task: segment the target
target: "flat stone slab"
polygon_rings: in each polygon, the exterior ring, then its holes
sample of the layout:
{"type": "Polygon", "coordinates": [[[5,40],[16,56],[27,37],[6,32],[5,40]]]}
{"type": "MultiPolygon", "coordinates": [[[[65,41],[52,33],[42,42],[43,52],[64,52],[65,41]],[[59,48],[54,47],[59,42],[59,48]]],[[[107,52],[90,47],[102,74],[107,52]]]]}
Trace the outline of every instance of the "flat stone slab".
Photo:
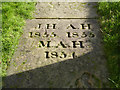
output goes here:
{"type": "Polygon", "coordinates": [[[47,3],[49,2],[46,2],[42,3],[37,3],[36,7],[36,11],[34,15],[36,18],[56,18],[54,17],[59,18],[94,18],[98,17],[97,13],[94,12],[96,12],[96,8],[95,7],[96,3],[88,3],[72,2],[67,3],[63,2],[53,2],[47,3]]]}
{"type": "Polygon", "coordinates": [[[87,4],[79,3],[38,3],[36,6],[36,12],[40,14],[39,15],[35,15],[35,19],[29,20],[26,21],[26,25],[24,29],[24,32],[20,39],[18,47],[11,61],[10,68],[9,66],[8,71],[7,70],[8,75],[5,79],[5,82],[4,87],[13,87],[22,88],[20,87],[29,88],[61,88],[59,87],[68,88],[88,88],[107,87],[107,77],[108,75],[106,65],[106,61],[105,56],[103,50],[102,38],[99,25],[95,16],[97,16],[95,9],[91,9],[85,6],[89,4],[92,5],[89,7],[93,7],[96,5],[93,3],[85,3],[87,4]],[[71,6],[76,6],[73,8],[69,6],[71,6]],[[81,6],[79,5],[83,5],[83,7],[81,6]],[[84,8],[85,10],[82,9],[84,8]]]}

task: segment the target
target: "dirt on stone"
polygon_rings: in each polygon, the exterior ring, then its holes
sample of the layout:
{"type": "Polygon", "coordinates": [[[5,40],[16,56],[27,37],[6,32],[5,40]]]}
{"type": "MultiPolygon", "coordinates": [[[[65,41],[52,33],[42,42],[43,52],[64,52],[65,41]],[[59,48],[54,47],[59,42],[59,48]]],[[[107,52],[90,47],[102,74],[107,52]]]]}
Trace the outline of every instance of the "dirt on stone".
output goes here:
{"type": "Polygon", "coordinates": [[[11,88],[11,87],[24,88],[97,88],[108,87],[107,85],[108,79],[107,81],[108,74],[106,66],[106,62],[105,55],[103,49],[102,37],[101,35],[100,28],[99,24],[97,20],[98,17],[96,7],[95,9],[96,3],[84,3],[76,2],[72,3],[66,2],[49,2],[51,3],[45,2],[39,2],[36,6],[36,10],[34,14],[35,18],[30,20],[26,20],[26,25],[24,29],[24,32],[20,39],[18,47],[12,59],[11,58],[11,62],[10,66],[7,71],[7,75],[5,78],[4,83],[5,81],[4,87],[11,88]]]}

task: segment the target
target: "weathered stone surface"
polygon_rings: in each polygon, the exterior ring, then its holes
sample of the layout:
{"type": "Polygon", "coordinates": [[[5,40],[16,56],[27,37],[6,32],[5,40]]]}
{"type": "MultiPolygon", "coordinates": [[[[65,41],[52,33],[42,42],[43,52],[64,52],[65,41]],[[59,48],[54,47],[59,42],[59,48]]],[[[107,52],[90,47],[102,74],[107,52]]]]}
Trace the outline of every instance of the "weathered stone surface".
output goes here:
{"type": "Polygon", "coordinates": [[[37,11],[36,9],[35,17],[38,18],[53,18],[51,17],[56,18],[54,17],[59,18],[61,17],[66,18],[94,18],[99,16],[95,13],[96,11],[96,10],[94,6],[95,6],[95,3],[87,3],[71,2],[67,3],[63,2],[53,2],[49,3],[45,2],[47,3],[38,3],[36,7],[37,11]],[[89,15],[90,14],[92,15],[89,15]]]}
{"type": "MultiPolygon", "coordinates": [[[[100,30],[99,23],[98,25],[97,19],[91,19],[97,16],[95,8],[93,9],[86,6],[86,4],[78,3],[38,3],[36,7],[36,12],[40,14],[34,16],[39,19],[26,20],[26,25],[24,29],[24,32],[21,38],[17,49],[11,61],[11,64],[7,72],[8,72],[8,76],[6,77],[4,86],[7,87],[35,87],[39,88],[44,87],[48,88],[59,87],[74,87],[80,88],[84,87],[85,88],[102,87],[106,86],[107,78],[106,60],[104,56],[103,47],[100,30]],[[77,19],[79,18],[84,18],[82,19],[77,19]],[[51,19],[46,19],[49,18],[51,19]],[[57,19],[60,18],[62,19],[57,19]]],[[[94,7],[95,3],[89,3],[91,4],[87,6],[94,7]]]]}

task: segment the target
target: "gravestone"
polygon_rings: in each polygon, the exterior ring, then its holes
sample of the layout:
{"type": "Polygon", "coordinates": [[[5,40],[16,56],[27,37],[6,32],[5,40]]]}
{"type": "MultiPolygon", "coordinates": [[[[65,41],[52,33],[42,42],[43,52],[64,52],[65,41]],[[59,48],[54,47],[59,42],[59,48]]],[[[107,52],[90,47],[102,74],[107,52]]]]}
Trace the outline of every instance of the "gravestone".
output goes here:
{"type": "Polygon", "coordinates": [[[5,82],[4,87],[14,87],[21,88],[19,87],[32,88],[58,88],[62,87],[67,88],[89,88],[102,87],[106,87],[107,79],[107,75],[108,75],[106,67],[106,61],[105,56],[103,50],[102,38],[99,24],[97,20],[98,16],[96,12],[96,3],[80,3],[76,2],[72,3],[64,2],[58,3],[60,2],[54,2],[47,3],[49,2],[43,3],[44,2],[40,3],[37,3],[36,7],[36,11],[34,14],[34,19],[26,21],[26,25],[24,28],[24,32],[20,39],[18,47],[11,61],[10,67],[9,67],[7,72],[8,74],[9,75],[5,78],[5,82]]]}

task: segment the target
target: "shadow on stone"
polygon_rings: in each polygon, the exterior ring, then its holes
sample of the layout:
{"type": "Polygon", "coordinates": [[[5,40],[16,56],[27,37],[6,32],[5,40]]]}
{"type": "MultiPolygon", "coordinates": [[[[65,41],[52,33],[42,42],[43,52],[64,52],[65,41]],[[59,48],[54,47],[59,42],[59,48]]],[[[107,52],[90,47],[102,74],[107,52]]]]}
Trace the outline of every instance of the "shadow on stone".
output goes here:
{"type": "MultiPolygon", "coordinates": [[[[3,78],[5,83],[3,85],[4,88],[62,88],[94,88],[107,87],[106,82],[107,84],[107,79],[108,73],[107,75],[106,61],[105,56],[103,50],[102,38],[100,30],[97,31],[94,32],[96,32],[96,36],[93,40],[93,43],[91,40],[92,47],[93,47],[92,51],[85,54],[72,59],[67,59],[67,60],[52,64],[46,66],[40,67],[27,71],[16,74],[11,75],[3,78]]],[[[92,15],[94,13],[90,13],[91,9],[89,9],[89,13],[88,17],[92,15]]],[[[94,3],[89,3],[89,5],[92,5],[94,3]]],[[[94,23],[98,23],[95,19],[94,23]]],[[[88,21],[90,21],[86,19],[86,23],[88,21]]],[[[87,9],[87,6],[86,7],[87,9]]]]}
{"type": "Polygon", "coordinates": [[[99,57],[103,57],[98,60],[97,58],[93,59],[94,57],[91,55],[95,54],[96,50],[95,52],[91,52],[83,56],[73,59],[68,60],[61,62],[35,69],[20,73],[9,76],[8,75],[5,79],[5,86],[3,87],[18,88],[22,87],[27,88],[42,88],[40,87],[46,88],[44,87],[49,88],[58,87],[58,88],[62,87],[66,87],[83,88],[90,88],[99,87],[103,87],[103,86],[106,82],[106,77],[105,73],[106,73],[104,65],[104,61],[102,61],[104,57],[105,56],[101,56],[99,57]]]}

